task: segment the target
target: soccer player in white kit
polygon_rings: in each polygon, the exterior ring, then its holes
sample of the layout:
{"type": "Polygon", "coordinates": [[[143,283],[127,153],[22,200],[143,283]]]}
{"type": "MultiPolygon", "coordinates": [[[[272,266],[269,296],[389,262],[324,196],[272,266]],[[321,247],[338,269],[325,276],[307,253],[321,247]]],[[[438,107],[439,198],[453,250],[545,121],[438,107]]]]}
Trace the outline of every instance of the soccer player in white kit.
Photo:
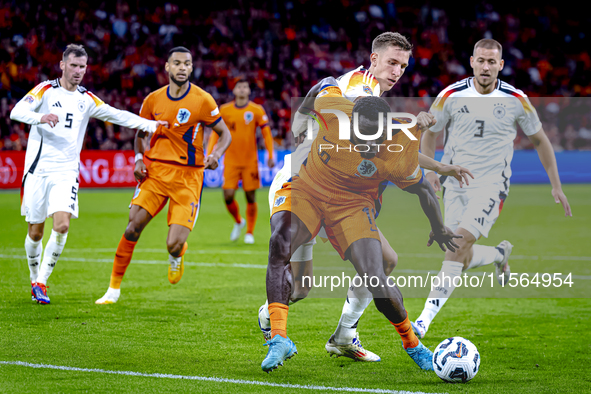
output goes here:
{"type": "Polygon", "coordinates": [[[22,187],[21,215],[25,216],[28,223],[28,231],[25,241],[25,247],[30,273],[33,299],[42,304],[50,304],[46,289],[46,283],[66,243],[71,217],[78,218],[78,178],[80,154],[90,116],[122,126],[153,132],[164,122],[147,120],[129,112],[116,109],[106,104],[96,96],[79,85],[86,71],[88,56],[82,45],[69,44],[65,50],[60,66],[63,73],[61,78],[40,83],[16,104],[10,115],[10,119],[31,125],[25,160],[25,166],[22,187]],[[44,224],[47,217],[53,217],[53,229],[41,261],[44,224]]]}
{"type": "Polygon", "coordinates": [[[453,279],[461,275],[464,270],[495,263],[497,279],[501,285],[508,282],[510,272],[508,261],[513,245],[505,240],[495,247],[474,244],[482,236],[487,237],[498,216],[509,191],[513,142],[517,134],[516,123],[520,126],[535,147],[552,185],[552,195],[556,203],[561,203],[566,216],[573,216],[566,197],[562,191],[553,148],[544,131],[535,109],[523,92],[497,78],[499,71],[503,69],[502,45],[493,39],[483,39],[476,43],[470,62],[474,72],[474,77],[467,78],[449,86],[440,93],[430,108],[436,122],[422,137],[421,151],[426,155],[434,157],[437,134],[446,128],[446,140],[442,163],[452,163],[467,167],[473,172],[475,178],[468,187],[460,189],[455,179],[447,178],[442,183],[436,174],[428,173],[426,177],[437,192],[444,186],[445,225],[464,237],[456,241],[461,248],[454,252],[447,250],[439,275],[441,285],[431,290],[420,317],[411,325],[419,339],[424,337],[433,319],[443,306],[454,290],[453,279]]]}

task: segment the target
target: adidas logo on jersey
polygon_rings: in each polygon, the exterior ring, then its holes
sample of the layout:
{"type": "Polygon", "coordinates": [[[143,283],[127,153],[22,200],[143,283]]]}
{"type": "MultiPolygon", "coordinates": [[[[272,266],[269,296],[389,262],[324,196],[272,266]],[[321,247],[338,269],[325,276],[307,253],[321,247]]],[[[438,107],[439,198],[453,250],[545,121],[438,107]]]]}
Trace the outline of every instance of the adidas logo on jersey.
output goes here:
{"type": "Polygon", "coordinates": [[[470,113],[466,105],[465,105],[457,112],[460,113],[470,113]]]}
{"type": "Polygon", "coordinates": [[[57,102],[56,103],[51,106],[53,107],[58,107],[62,108],[62,106],[60,102],[59,101],[57,102]]]}

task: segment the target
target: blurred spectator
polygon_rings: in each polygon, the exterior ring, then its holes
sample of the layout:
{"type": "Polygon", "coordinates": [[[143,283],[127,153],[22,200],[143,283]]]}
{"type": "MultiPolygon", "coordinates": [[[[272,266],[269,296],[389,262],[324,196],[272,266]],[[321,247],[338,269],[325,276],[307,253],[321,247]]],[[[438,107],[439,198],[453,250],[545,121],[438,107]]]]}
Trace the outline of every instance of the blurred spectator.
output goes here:
{"type": "MultiPolygon", "coordinates": [[[[367,66],[373,37],[384,31],[397,31],[409,37],[415,48],[407,73],[388,95],[408,97],[436,96],[444,87],[471,74],[469,59],[475,42],[484,37],[498,39],[504,46],[505,67],[500,77],[531,96],[591,97],[591,58],[588,53],[591,35],[583,33],[584,15],[567,3],[519,5],[476,2],[469,6],[434,6],[432,2],[421,5],[384,0],[350,0],[334,3],[323,0],[312,2],[301,0],[271,1],[153,3],[134,0],[101,3],[0,0],[0,114],[0,149],[25,148],[21,137],[6,116],[15,103],[40,81],[60,77],[59,61],[66,45],[71,42],[84,44],[89,54],[89,69],[82,84],[108,103],[138,113],[145,95],[169,82],[164,71],[165,54],[172,46],[185,45],[194,55],[193,82],[205,89],[221,104],[231,100],[231,87],[235,78],[244,77],[254,80],[252,99],[266,108],[277,147],[290,148],[289,128],[291,98],[301,96],[320,79],[329,75],[339,75],[362,64],[367,66]]],[[[551,131],[553,144],[568,149],[591,148],[591,125],[564,115],[568,110],[557,104],[559,112],[545,111],[540,116],[551,131]]],[[[85,147],[96,149],[127,149],[133,146],[133,132],[92,120],[89,125],[85,147]]],[[[516,148],[532,148],[521,134],[516,141],[516,148]]]]}

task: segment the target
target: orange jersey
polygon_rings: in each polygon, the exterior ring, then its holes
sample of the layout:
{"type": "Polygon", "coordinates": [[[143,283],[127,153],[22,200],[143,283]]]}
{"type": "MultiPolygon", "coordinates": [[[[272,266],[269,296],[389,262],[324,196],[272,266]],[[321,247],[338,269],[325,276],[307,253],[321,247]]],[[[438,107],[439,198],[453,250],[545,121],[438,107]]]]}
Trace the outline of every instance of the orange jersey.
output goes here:
{"type": "MultiPolygon", "coordinates": [[[[225,157],[224,166],[239,167],[258,161],[258,154],[256,140],[256,128],[260,127],[269,154],[269,158],[272,158],[273,152],[273,143],[270,129],[268,125],[268,118],[263,107],[250,101],[244,107],[237,107],[234,101],[221,105],[220,110],[221,115],[229,129],[232,136],[232,141],[225,153],[225,157]]],[[[211,152],[218,139],[218,134],[212,133],[208,146],[208,153],[211,152]]]]}
{"type": "Polygon", "coordinates": [[[194,167],[203,167],[203,134],[204,126],[212,127],[222,119],[215,101],[211,95],[194,84],[190,84],[186,93],[178,99],[172,98],[169,94],[167,85],[153,92],[144,100],[140,113],[141,117],[154,120],[166,120],[169,124],[169,129],[162,128],[154,134],[150,142],[150,149],[145,156],[152,160],[177,164],[194,167]]]}
{"type": "MultiPolygon", "coordinates": [[[[379,185],[385,180],[392,182],[400,188],[404,188],[419,182],[423,178],[418,161],[420,134],[418,127],[414,127],[409,130],[418,140],[412,140],[400,131],[392,136],[392,140],[385,140],[376,156],[371,159],[366,159],[354,150],[354,144],[348,140],[339,140],[339,126],[337,117],[333,114],[321,114],[321,126],[318,136],[314,141],[306,162],[299,173],[300,178],[319,192],[320,198],[327,201],[336,200],[348,200],[352,198],[352,194],[365,196],[375,200],[379,197],[379,185]],[[387,151],[389,146],[391,150],[396,152],[387,151]]],[[[354,103],[343,97],[339,88],[331,87],[324,96],[316,99],[315,104],[315,109],[319,115],[322,109],[336,109],[342,111],[351,119],[354,103]]]]}

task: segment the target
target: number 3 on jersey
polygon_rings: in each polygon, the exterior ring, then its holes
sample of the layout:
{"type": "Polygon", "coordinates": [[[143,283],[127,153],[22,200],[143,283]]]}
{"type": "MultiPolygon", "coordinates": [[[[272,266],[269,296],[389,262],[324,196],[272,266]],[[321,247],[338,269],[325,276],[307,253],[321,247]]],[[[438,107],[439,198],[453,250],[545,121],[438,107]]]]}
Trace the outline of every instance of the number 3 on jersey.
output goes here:
{"type": "Polygon", "coordinates": [[[195,164],[195,157],[196,149],[193,143],[199,131],[200,123],[195,126],[193,126],[188,129],[183,136],[183,140],[187,143],[187,155],[188,153],[187,161],[187,165],[194,166],[195,164]]]}
{"type": "Polygon", "coordinates": [[[483,137],[483,134],[485,125],[485,121],[479,120],[474,121],[478,124],[477,129],[478,131],[479,132],[474,134],[475,137],[483,137]]]}

